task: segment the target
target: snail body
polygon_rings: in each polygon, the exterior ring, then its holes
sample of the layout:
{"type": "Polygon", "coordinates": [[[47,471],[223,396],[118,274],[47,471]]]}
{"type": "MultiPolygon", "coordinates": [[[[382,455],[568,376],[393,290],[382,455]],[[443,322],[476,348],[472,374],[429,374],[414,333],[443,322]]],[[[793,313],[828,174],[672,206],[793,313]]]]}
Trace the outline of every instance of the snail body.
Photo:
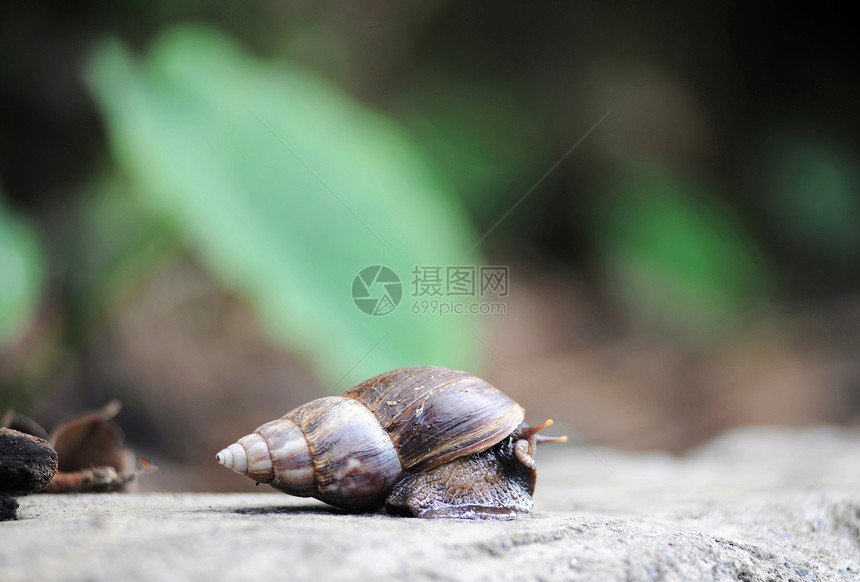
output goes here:
{"type": "Polygon", "coordinates": [[[530,428],[523,423],[524,410],[509,397],[482,380],[463,372],[435,367],[413,367],[391,371],[362,382],[340,396],[319,398],[259,427],[215,455],[218,463],[291,495],[316,498],[338,507],[354,511],[374,511],[384,505],[389,513],[427,517],[508,517],[530,513],[535,480],[534,455],[536,443],[564,439],[538,436],[536,432],[552,423],[530,428]]]}

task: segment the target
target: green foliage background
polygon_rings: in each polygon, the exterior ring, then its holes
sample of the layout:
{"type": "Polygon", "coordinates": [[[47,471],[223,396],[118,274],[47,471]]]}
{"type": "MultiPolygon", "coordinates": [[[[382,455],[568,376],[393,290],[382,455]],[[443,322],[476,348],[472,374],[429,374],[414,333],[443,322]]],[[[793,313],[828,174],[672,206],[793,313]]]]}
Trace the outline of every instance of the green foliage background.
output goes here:
{"type": "MultiPolygon", "coordinates": [[[[286,3],[128,3],[76,5],[42,1],[5,6],[0,33],[5,50],[0,69],[0,162],[0,405],[30,403],[60,385],[69,361],[83,363],[101,328],[164,266],[191,259],[222,289],[245,302],[276,344],[300,356],[332,391],[386,369],[427,362],[480,372],[488,357],[486,317],[413,314],[411,272],[414,265],[445,266],[495,264],[572,268],[607,308],[607,329],[634,329],[663,338],[709,338],[782,304],[855,295],[860,278],[860,189],[855,66],[843,44],[851,32],[822,5],[777,23],[772,11],[738,2],[695,5],[573,2],[535,10],[516,3],[477,5],[438,1],[396,7],[385,3],[319,3],[300,0],[286,3]],[[349,294],[355,273],[375,263],[392,267],[404,283],[404,301],[392,315],[369,317],[356,308],[349,294]]],[[[511,270],[512,297],[525,270],[511,270]]]]}
{"type": "Polygon", "coordinates": [[[348,373],[353,380],[391,368],[425,362],[445,362],[465,368],[475,365],[474,322],[460,317],[419,317],[403,304],[394,317],[370,317],[356,309],[349,295],[353,276],[368,265],[383,264],[395,270],[407,287],[413,265],[475,265],[479,258],[471,248],[475,235],[450,185],[432,169],[412,140],[391,121],[349,98],[325,80],[298,67],[255,59],[222,34],[206,27],[180,27],[160,36],[142,63],[136,63],[126,48],[115,42],[104,43],[93,53],[86,76],[107,122],[112,148],[120,167],[131,179],[130,191],[151,214],[175,230],[184,242],[226,286],[250,300],[267,329],[287,346],[308,357],[322,377],[332,384],[348,373]]]}

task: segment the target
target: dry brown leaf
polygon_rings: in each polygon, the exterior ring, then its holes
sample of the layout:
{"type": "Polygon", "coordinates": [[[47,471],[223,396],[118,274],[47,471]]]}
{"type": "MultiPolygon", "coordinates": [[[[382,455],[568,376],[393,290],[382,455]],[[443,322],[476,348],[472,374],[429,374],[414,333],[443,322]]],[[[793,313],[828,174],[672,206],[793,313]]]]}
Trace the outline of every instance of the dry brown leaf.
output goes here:
{"type": "Polygon", "coordinates": [[[49,435],[35,422],[10,410],[5,413],[0,421],[1,425],[49,439],[59,458],[59,468],[45,490],[52,493],[130,491],[133,487],[136,474],[153,472],[157,468],[147,461],[142,460],[141,465],[137,467],[135,454],[123,445],[123,432],[113,419],[120,412],[121,404],[117,399],[101,408],[81,414],[61,424],[49,435]]]}

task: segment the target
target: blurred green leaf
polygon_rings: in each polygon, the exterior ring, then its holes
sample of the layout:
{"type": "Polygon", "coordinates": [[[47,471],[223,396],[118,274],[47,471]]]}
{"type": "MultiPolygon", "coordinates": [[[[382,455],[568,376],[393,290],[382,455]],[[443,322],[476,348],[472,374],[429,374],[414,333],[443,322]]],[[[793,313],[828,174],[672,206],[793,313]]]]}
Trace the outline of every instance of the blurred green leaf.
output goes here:
{"type": "Polygon", "coordinates": [[[104,115],[116,160],[134,181],[134,191],[144,204],[177,228],[188,245],[223,283],[248,298],[271,333],[310,359],[324,379],[335,382],[347,373],[349,382],[394,367],[426,363],[471,369],[475,365],[474,319],[412,315],[408,296],[393,314],[372,318],[356,308],[350,295],[353,277],[367,265],[382,264],[394,269],[408,291],[413,265],[470,265],[479,260],[469,249],[475,237],[449,186],[430,170],[422,153],[397,125],[344,95],[338,88],[305,70],[282,62],[266,61],[247,54],[226,37],[209,28],[185,26],[164,33],[141,65],[136,64],[124,47],[113,41],[98,46],[88,65],[87,80],[104,115]]]}
{"type": "Polygon", "coordinates": [[[0,189],[0,351],[13,345],[25,330],[38,309],[46,281],[46,261],[36,232],[27,222],[11,213],[4,203],[3,189],[0,189]]]}
{"type": "Polygon", "coordinates": [[[595,217],[597,240],[601,258],[614,292],[635,316],[651,325],[691,333],[712,331],[731,325],[750,310],[760,305],[770,287],[771,269],[756,243],[745,231],[730,208],[723,205],[704,185],[662,169],[634,166],[606,179],[600,188],[595,217]]]}
{"type": "Polygon", "coordinates": [[[845,151],[822,140],[799,134],[785,133],[771,140],[763,167],[766,174],[766,195],[768,214],[777,228],[791,240],[813,251],[850,262],[860,256],[860,177],[857,170],[857,162],[845,151]]]}

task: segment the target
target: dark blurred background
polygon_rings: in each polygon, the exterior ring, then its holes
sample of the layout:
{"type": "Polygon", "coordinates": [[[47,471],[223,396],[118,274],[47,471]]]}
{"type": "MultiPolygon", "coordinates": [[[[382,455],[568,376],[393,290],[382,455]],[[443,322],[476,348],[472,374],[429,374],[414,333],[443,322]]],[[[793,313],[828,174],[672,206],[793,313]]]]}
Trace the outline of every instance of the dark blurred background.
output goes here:
{"type": "Polygon", "coordinates": [[[117,397],[125,406],[117,419],[132,447],[163,467],[142,488],[217,490],[251,487],[211,461],[215,451],[290,408],[391,368],[426,363],[466,369],[484,377],[525,405],[531,422],[550,416],[580,442],[682,452],[737,424],[856,423],[860,412],[860,115],[854,32],[834,2],[816,2],[796,12],[782,5],[729,2],[669,2],[465,3],[438,1],[2,2],[0,42],[0,411],[11,406],[48,426],[117,397]],[[502,314],[443,316],[421,313],[410,272],[415,265],[508,265],[509,289],[502,314]],[[366,265],[389,265],[403,281],[403,301],[392,314],[373,317],[360,312],[349,295],[354,275],[366,265]]]}

